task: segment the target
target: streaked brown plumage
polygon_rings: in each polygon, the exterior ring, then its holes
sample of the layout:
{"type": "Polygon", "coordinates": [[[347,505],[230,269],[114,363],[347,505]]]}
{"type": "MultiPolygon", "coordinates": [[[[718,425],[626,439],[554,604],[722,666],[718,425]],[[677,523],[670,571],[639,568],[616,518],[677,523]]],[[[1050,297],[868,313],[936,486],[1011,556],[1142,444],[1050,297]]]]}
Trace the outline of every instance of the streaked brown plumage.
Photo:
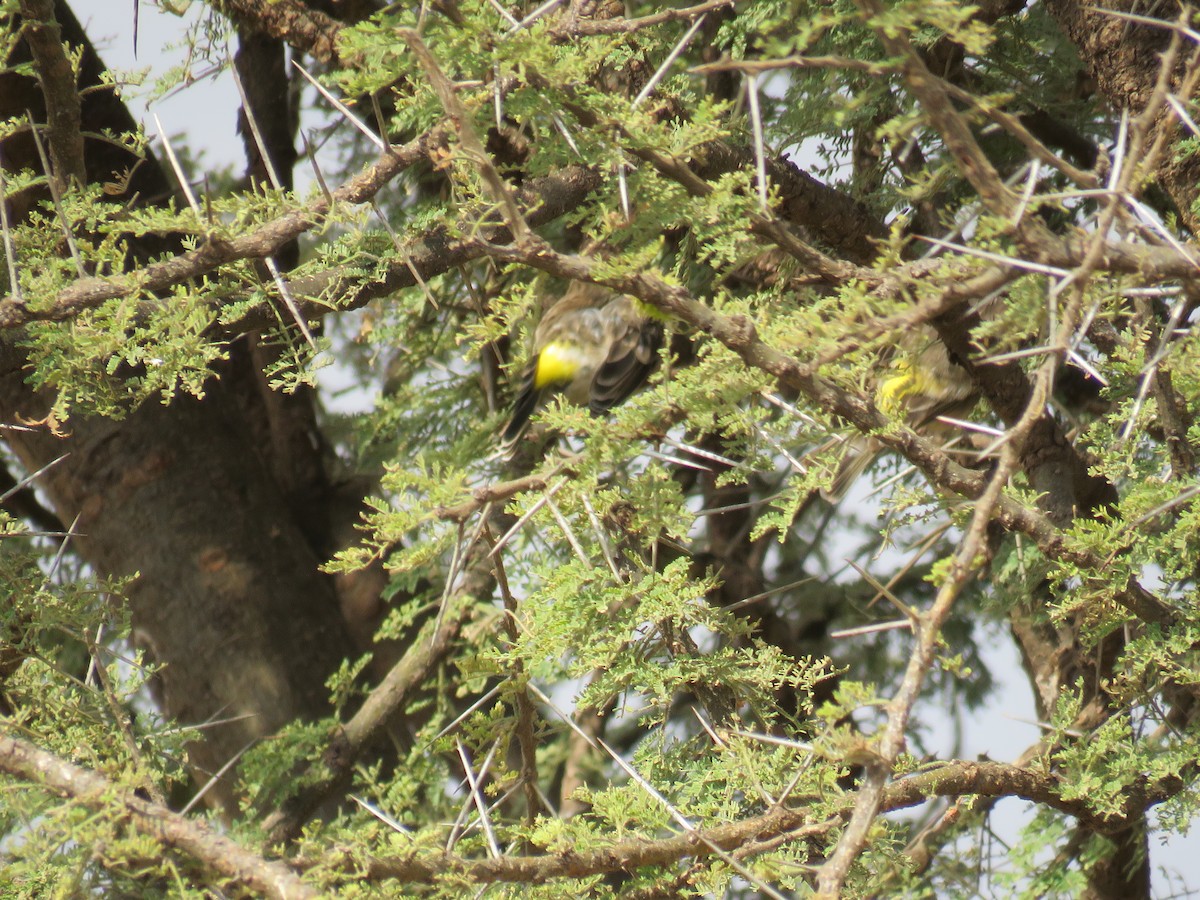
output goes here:
{"type": "Polygon", "coordinates": [[[534,357],[522,376],[521,388],[502,436],[502,449],[509,450],[524,432],[534,411],[549,394],[563,393],[571,403],[588,406],[595,415],[615,407],[643,385],[656,364],[663,337],[662,324],[644,314],[634,299],[591,284],[575,282],[544,315],[534,334],[534,357]]]}

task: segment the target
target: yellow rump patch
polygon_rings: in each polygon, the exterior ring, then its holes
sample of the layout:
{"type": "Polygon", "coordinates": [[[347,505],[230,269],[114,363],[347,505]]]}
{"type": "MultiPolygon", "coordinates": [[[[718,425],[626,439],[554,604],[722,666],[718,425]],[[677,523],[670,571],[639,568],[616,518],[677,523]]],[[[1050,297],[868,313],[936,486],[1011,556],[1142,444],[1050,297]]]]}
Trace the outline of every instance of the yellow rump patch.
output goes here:
{"type": "Polygon", "coordinates": [[[581,362],[578,348],[559,342],[551,342],[542,349],[537,360],[534,381],[535,387],[539,389],[553,385],[565,384],[571,382],[580,368],[581,362]]]}
{"type": "Polygon", "coordinates": [[[890,417],[898,417],[903,411],[905,403],[909,397],[920,392],[922,385],[920,376],[906,360],[897,361],[893,369],[895,373],[878,386],[876,401],[880,410],[890,417]]]}

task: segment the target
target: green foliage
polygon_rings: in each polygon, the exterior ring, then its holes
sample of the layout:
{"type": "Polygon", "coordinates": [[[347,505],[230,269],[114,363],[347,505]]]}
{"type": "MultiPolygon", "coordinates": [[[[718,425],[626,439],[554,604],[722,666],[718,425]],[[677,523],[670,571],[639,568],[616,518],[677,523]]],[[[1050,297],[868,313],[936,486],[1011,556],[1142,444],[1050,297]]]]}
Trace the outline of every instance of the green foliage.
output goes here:
{"type": "MultiPolygon", "coordinates": [[[[128,615],[120,601],[123,586],[59,571],[48,577],[40,564],[45,538],[34,538],[5,515],[0,513],[0,583],[4,584],[5,601],[0,610],[0,632],[5,659],[25,659],[4,681],[4,693],[14,712],[5,718],[5,733],[21,736],[75,764],[108,776],[114,793],[170,788],[185,781],[185,742],[196,734],[164,721],[145,704],[154,671],[131,645],[128,615]]],[[[138,893],[142,873],[161,865],[187,895],[200,895],[187,887],[189,861],[164,856],[155,837],[131,826],[117,807],[103,813],[61,798],[55,791],[27,787],[19,790],[10,781],[0,811],[6,861],[0,883],[6,897],[39,897],[49,890],[115,894],[138,893]]]]}
{"type": "MultiPolygon", "coordinates": [[[[29,322],[20,334],[27,384],[45,393],[54,427],[210,392],[251,322],[268,389],[301,394],[332,364],[371,409],[319,420],[334,475],[373,483],[353,541],[314,544],[330,577],[387,576],[369,648],[328,677],[329,718],[291,724],[253,746],[237,766],[238,813],[229,832],[246,847],[262,840],[266,815],[329,776],[331,742],[368,696],[390,651],[413,653],[460,600],[473,614],[445,658],[436,659],[341,785],[352,799],[308,822],[295,847],[310,882],[342,897],[401,896],[370,868],[380,859],[441,864],[411,895],[458,897],[480,888],[465,866],[503,852],[577,861],[792,810],[804,820],[788,834],[745,833],[742,846],[709,855],[701,838],[671,861],[490,885],[489,896],[750,896],[765,883],[782,892],[809,892],[886,745],[886,726],[939,587],[958,597],[931,644],[892,779],[921,774],[925,760],[969,755],[957,742],[1016,673],[995,671],[994,645],[1023,628],[1023,650],[1095,662],[1095,671],[1043,663],[1032,770],[1053,780],[1055,804],[1038,803],[1002,860],[971,836],[986,811],[963,800],[926,865],[911,846],[924,822],[876,817],[847,876],[845,896],[1077,896],[1112,846],[1101,834],[1082,834],[1061,807],[1121,818],[1147,783],[1177,787],[1156,812],[1158,828],[1183,834],[1196,818],[1195,725],[1170,719],[1177,697],[1199,688],[1200,503],[1179,449],[1199,447],[1200,348],[1187,334],[1166,357],[1184,431],[1173,435],[1148,373],[1175,298],[1132,303],[1148,285],[1137,273],[1027,265],[1000,286],[932,313],[952,292],[1025,251],[1016,219],[1086,237],[1100,200],[1047,166],[1016,217],[990,212],[879,39],[901,33],[974,98],[952,104],[1000,175],[1021,191],[1029,147],[988,115],[1057,117],[1086,139],[1111,131],[1113,117],[1079,89],[1080,61],[1042,3],[989,25],[971,5],[923,0],[889,3],[875,22],[848,1],[759,0],[716,12],[644,102],[632,99],[678,44],[691,21],[669,21],[625,33],[564,36],[564,9],[512,31],[487,0],[456,3],[392,6],[338,33],[338,63],[319,77],[396,145],[422,138],[425,155],[378,195],[378,211],[337,203],[309,232],[290,282],[326,317],[310,345],[257,259],[237,259],[152,291],[131,270],[134,249],[166,234],[179,253],[221,246],[308,213],[316,197],[216,184],[201,208],[113,204],[98,184],[38,203],[6,232],[29,322]],[[880,382],[962,325],[962,354],[1034,381],[1068,303],[1098,326],[1052,357],[1095,375],[1103,390],[1050,401],[1061,433],[1114,497],[1058,522],[1037,505],[1047,491],[1017,467],[974,557],[977,580],[957,586],[957,551],[982,491],[955,497],[887,454],[873,469],[879,496],[825,503],[845,461],[917,431],[936,444],[938,411],[919,419],[877,393],[880,382]],[[557,399],[541,407],[513,462],[493,453],[541,316],[568,284],[528,266],[482,259],[503,220],[494,189],[462,130],[482,136],[514,196],[577,166],[596,181],[585,200],[536,230],[559,251],[586,259],[597,281],[679,286],[722,322],[741,322],[803,382],[850,400],[837,410],[780,380],[714,327],[694,328],[640,296],[668,334],[648,388],[601,417],[557,399]],[[881,226],[861,231],[878,255],[841,282],[806,261],[821,254],[854,266],[830,223],[781,221],[812,171],[881,226]],[[803,185],[772,181],[763,211],[751,110],[737,90],[708,93],[700,65],[716,61],[781,63],[757,76],[765,154],[803,185]],[[396,30],[416,29],[457,93],[467,119],[451,122],[421,63],[396,30]],[[61,235],[66,223],[89,275],[129,283],[119,297],[62,310],[81,274],[61,235]],[[1133,622],[1126,595],[1133,580],[1148,585],[1174,615],[1169,625],[1133,622]],[[943,225],[963,251],[929,247],[910,236],[918,215],[943,225]],[[806,251],[791,257],[770,236],[783,228],[806,251]],[[1041,522],[1052,540],[1015,524],[1014,509],[1041,522]],[[521,780],[533,769],[543,798],[533,800],[521,780]]],[[[13,710],[1,727],[111,779],[114,791],[193,794],[184,745],[204,735],[158,718],[151,667],[134,647],[120,582],[59,569],[58,545],[0,518],[0,663],[17,660],[1,687],[13,710]]],[[[183,853],[168,852],[106,804],[83,805],[12,778],[0,808],[4,896],[202,896],[223,889],[183,853]]],[[[232,29],[217,14],[201,16],[186,38],[187,60],[156,91],[188,79],[200,60],[224,61],[232,29]]],[[[981,484],[997,463],[974,457],[1004,418],[984,402],[964,414],[978,425],[951,455],[981,484]]],[[[343,132],[339,180],[358,172],[366,142],[343,132]]],[[[6,197],[41,190],[43,176],[5,169],[6,197]]],[[[0,122],[0,141],[21,136],[24,120],[0,122]]],[[[107,137],[145,155],[141,133],[107,137]]]]}

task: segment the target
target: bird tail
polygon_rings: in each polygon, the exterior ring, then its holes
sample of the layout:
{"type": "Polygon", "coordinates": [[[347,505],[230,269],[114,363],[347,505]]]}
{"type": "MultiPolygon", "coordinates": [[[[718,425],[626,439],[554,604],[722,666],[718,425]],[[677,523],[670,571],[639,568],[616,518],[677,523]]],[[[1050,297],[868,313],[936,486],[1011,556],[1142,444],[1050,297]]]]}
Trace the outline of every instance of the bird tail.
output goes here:
{"type": "Polygon", "coordinates": [[[822,498],[833,505],[843,500],[853,483],[869,469],[879,455],[881,448],[878,442],[868,437],[860,436],[850,440],[830,487],[821,491],[822,498]]]}
{"type": "Polygon", "coordinates": [[[514,401],[510,418],[503,429],[497,455],[506,458],[510,457],[516,445],[528,427],[532,415],[537,407],[543,391],[535,386],[536,369],[532,367],[523,376],[521,390],[514,401]]]}

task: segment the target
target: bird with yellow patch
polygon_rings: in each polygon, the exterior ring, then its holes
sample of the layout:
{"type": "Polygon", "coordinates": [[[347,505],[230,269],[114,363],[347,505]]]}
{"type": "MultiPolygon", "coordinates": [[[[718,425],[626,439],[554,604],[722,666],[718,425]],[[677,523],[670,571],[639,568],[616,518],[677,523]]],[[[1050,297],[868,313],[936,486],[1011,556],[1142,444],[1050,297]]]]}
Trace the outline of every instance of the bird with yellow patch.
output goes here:
{"type": "MultiPolygon", "coordinates": [[[[960,428],[940,421],[941,417],[957,418],[970,412],[978,398],[977,389],[967,370],[954,359],[933,332],[922,328],[901,340],[902,354],[892,365],[891,373],[878,386],[875,400],[880,411],[891,418],[898,419],[944,447],[961,437],[960,428]]],[[[828,501],[837,502],[845,496],[851,484],[869,468],[882,449],[882,445],[873,437],[860,437],[848,447],[830,488],[822,493],[828,501]]]]}
{"type": "Polygon", "coordinates": [[[501,451],[508,454],[525,431],[534,412],[546,398],[560,392],[571,403],[588,406],[595,415],[615,407],[643,385],[657,363],[658,353],[663,341],[663,326],[637,300],[592,284],[574,281],[561,298],[545,313],[534,334],[534,356],[524,372],[510,418],[503,431],[501,451]]]}

